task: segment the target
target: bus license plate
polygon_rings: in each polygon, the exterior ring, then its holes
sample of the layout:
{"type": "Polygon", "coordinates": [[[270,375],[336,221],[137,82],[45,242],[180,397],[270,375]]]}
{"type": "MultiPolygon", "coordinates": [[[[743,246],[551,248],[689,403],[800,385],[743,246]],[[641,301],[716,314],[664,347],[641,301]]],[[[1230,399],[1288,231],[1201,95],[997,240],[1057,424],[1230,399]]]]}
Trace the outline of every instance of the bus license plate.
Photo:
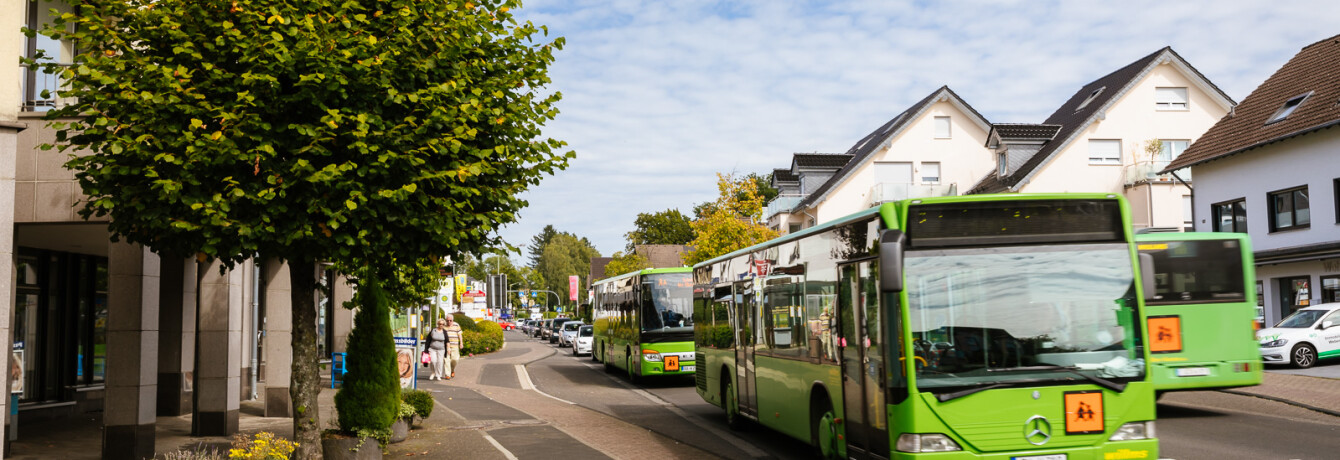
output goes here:
{"type": "Polygon", "coordinates": [[[679,362],[679,356],[664,356],[664,371],[678,371],[680,367],[679,362]]]}
{"type": "Polygon", "coordinates": [[[1011,460],[1067,460],[1067,454],[1053,454],[1051,455],[1025,456],[1021,457],[1011,457],[1011,460]]]}
{"type": "Polygon", "coordinates": [[[1180,368],[1176,369],[1176,375],[1180,377],[1210,376],[1210,369],[1203,367],[1195,367],[1193,368],[1180,368]]]}
{"type": "Polygon", "coordinates": [[[681,367],[681,371],[686,372],[694,372],[697,368],[693,365],[685,365],[681,367]]]}

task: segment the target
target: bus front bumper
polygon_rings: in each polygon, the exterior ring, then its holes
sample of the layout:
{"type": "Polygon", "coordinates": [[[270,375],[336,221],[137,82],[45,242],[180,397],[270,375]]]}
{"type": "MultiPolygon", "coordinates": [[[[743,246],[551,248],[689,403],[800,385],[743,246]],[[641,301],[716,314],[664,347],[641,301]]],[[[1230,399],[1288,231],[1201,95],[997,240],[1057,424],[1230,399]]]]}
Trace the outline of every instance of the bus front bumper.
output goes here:
{"type": "Polygon", "coordinates": [[[968,459],[993,460],[1158,460],[1158,439],[1151,439],[1111,442],[1095,447],[1080,447],[1053,449],[1040,449],[1029,451],[1020,451],[1008,453],[978,453],[963,451],[913,454],[902,452],[893,452],[891,459],[926,459],[947,460],[968,459]]]}

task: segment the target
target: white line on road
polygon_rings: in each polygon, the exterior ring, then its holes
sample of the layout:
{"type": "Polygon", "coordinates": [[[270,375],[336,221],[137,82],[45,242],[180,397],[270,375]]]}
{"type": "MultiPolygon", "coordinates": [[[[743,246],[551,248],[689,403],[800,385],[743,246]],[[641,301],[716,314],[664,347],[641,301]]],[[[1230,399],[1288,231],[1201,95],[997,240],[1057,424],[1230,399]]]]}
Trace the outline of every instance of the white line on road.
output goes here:
{"type": "Polygon", "coordinates": [[[509,460],[519,460],[514,455],[497,441],[490,435],[485,431],[481,430],[480,432],[487,441],[489,442],[498,450],[509,460]]]}
{"type": "Polygon", "coordinates": [[[576,405],[576,403],[556,397],[536,388],[530,378],[523,364],[516,364],[520,384],[523,389],[527,389],[535,391],[540,394],[555,400],[571,405],[576,405]]]}
{"type": "MultiPolygon", "coordinates": [[[[672,403],[643,389],[633,386],[618,376],[606,374],[606,376],[618,384],[642,396],[652,402],[662,406],[671,412],[687,421],[708,431],[718,437],[743,451],[752,458],[767,457],[767,453],[748,442],[709,423],[698,423],[691,418],[701,418],[684,411],[672,403]]],[[[587,366],[593,368],[599,366],[587,366]]]]}

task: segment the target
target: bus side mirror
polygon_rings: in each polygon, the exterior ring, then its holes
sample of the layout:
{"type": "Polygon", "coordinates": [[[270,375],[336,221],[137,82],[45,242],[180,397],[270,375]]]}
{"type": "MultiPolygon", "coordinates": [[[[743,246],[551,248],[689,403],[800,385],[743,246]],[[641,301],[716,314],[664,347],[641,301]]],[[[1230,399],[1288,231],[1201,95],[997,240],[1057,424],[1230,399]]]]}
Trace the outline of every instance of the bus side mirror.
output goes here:
{"type": "Polygon", "coordinates": [[[1155,283],[1154,260],[1152,255],[1143,253],[1139,253],[1138,257],[1144,301],[1152,300],[1156,299],[1156,295],[1157,289],[1155,283]]]}
{"type": "Polygon", "coordinates": [[[903,291],[903,267],[905,234],[900,230],[886,230],[880,233],[879,255],[880,279],[881,292],[894,293],[903,291]]]}

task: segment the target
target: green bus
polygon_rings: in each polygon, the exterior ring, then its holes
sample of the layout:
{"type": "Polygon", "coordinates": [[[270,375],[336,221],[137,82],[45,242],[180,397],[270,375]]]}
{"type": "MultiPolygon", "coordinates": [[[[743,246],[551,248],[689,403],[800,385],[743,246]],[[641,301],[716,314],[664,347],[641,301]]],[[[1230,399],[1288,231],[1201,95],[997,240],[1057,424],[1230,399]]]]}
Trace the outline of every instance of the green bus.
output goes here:
{"type": "Polygon", "coordinates": [[[611,373],[620,368],[634,383],[643,377],[656,376],[691,375],[695,372],[692,311],[692,269],[688,267],[645,269],[593,282],[594,298],[592,304],[594,332],[592,359],[604,363],[605,369],[611,373]]]}
{"type": "Polygon", "coordinates": [[[749,420],[814,445],[823,458],[1008,458],[1021,460],[1158,458],[1154,392],[1146,377],[1147,351],[1141,286],[1152,274],[1139,272],[1126,200],[1111,194],[1008,195],[923,198],[889,203],[694,265],[696,391],[709,403],[722,407],[732,429],[749,420]]]}
{"type": "Polygon", "coordinates": [[[1134,236],[1142,262],[1152,262],[1154,281],[1150,298],[1146,300],[1150,358],[1149,375],[1156,392],[1239,387],[1260,384],[1263,377],[1262,358],[1255,332],[1256,303],[1254,261],[1249,238],[1245,233],[1145,233],[1134,236]]]}

